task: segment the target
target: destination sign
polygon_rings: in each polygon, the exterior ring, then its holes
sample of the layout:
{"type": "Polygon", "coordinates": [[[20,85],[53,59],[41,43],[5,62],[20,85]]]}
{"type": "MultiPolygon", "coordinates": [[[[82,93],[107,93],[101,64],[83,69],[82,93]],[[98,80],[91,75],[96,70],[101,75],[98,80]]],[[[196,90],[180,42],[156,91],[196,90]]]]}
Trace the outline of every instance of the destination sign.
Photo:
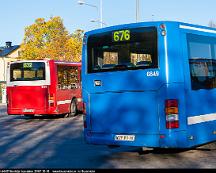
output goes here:
{"type": "Polygon", "coordinates": [[[32,68],[32,63],[23,63],[23,68],[32,68]]]}
{"type": "Polygon", "coordinates": [[[130,30],[119,30],[121,31],[116,31],[112,32],[112,41],[114,42],[129,41],[130,41],[131,36],[130,35],[130,30]]]}

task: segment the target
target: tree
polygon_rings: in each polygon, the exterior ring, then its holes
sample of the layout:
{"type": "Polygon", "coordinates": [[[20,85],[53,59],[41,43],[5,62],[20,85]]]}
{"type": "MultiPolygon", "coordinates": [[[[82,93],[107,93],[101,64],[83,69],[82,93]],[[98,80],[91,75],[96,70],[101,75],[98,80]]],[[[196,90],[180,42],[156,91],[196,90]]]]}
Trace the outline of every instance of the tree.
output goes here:
{"type": "Polygon", "coordinates": [[[47,21],[46,22],[44,18],[39,18],[35,20],[35,23],[25,28],[25,34],[23,42],[21,45],[21,54],[20,58],[23,59],[42,59],[47,58],[57,60],[74,61],[80,61],[81,57],[82,35],[83,31],[81,30],[77,30],[74,34],[70,35],[69,34],[69,33],[64,26],[63,23],[62,19],[59,17],[52,17],[47,21]],[[73,36],[75,35],[76,37],[73,36]]]}
{"type": "Polygon", "coordinates": [[[208,27],[216,28],[216,23],[212,20],[210,20],[208,25],[210,26],[208,27]]]}
{"type": "Polygon", "coordinates": [[[84,31],[79,29],[75,31],[71,36],[66,45],[66,56],[67,58],[72,59],[76,62],[82,61],[81,60],[81,56],[82,46],[82,42],[84,31]]]}

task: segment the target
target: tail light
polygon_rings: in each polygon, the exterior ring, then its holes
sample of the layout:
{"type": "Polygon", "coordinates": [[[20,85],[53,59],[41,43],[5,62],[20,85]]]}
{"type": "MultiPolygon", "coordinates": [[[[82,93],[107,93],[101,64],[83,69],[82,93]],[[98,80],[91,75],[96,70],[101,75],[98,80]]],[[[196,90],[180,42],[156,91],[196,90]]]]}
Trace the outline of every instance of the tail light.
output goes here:
{"type": "Polygon", "coordinates": [[[178,104],[178,100],[176,99],[170,99],[168,100],[165,101],[165,106],[166,122],[166,128],[169,129],[179,128],[179,117],[178,104]]]}
{"type": "Polygon", "coordinates": [[[54,107],[54,94],[49,94],[48,101],[50,107],[54,107]]]}

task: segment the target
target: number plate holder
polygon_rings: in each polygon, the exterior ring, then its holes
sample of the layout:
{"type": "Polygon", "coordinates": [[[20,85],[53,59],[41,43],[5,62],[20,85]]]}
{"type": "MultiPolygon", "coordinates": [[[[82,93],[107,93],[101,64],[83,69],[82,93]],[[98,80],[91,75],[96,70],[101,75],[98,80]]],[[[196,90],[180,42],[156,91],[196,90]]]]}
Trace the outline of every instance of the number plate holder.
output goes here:
{"type": "Polygon", "coordinates": [[[34,109],[25,109],[27,108],[23,109],[23,112],[26,113],[33,113],[34,111],[34,109]]]}
{"type": "Polygon", "coordinates": [[[135,135],[115,135],[115,141],[128,141],[132,142],[135,141],[135,135]]]}

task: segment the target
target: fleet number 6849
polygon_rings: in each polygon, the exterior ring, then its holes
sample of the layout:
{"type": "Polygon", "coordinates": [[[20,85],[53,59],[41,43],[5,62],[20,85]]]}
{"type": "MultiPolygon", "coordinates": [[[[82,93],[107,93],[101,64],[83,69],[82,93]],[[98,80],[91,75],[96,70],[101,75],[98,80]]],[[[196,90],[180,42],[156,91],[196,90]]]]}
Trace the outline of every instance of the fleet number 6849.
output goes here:
{"type": "Polygon", "coordinates": [[[159,76],[159,71],[148,71],[147,73],[147,77],[155,77],[159,76]]]}

